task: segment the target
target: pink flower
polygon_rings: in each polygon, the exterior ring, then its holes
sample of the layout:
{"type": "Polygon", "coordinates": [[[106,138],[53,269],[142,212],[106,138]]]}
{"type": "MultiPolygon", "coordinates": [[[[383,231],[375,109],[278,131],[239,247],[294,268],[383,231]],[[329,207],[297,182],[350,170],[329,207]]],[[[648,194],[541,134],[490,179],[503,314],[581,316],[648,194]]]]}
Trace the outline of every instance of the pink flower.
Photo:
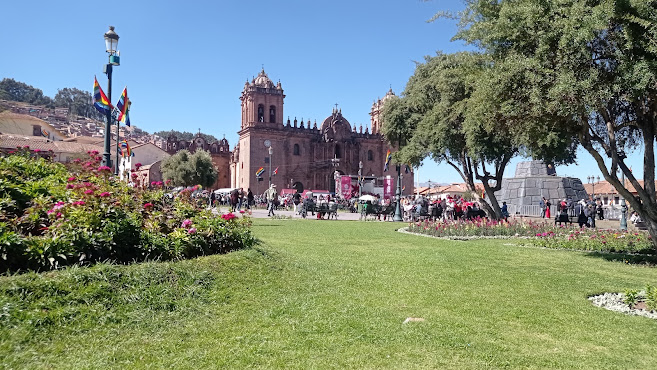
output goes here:
{"type": "Polygon", "coordinates": [[[93,185],[93,184],[89,182],[85,182],[84,185],[86,187],[92,187],[93,185]]]}
{"type": "Polygon", "coordinates": [[[36,149],[34,150],[35,154],[36,152],[40,152],[42,150],[38,149],[36,149]]]}
{"type": "Polygon", "coordinates": [[[132,173],[131,176],[134,180],[136,178],[139,176],[135,173],[132,173]]]}
{"type": "Polygon", "coordinates": [[[108,192],[103,192],[98,195],[100,197],[106,197],[110,196],[110,193],[108,192]]]}
{"type": "Polygon", "coordinates": [[[224,214],[220,217],[225,220],[228,221],[233,219],[237,217],[232,213],[226,213],[228,214],[224,214]]]}
{"type": "Polygon", "coordinates": [[[71,182],[76,181],[76,177],[70,177],[66,180],[69,182],[71,182]]]}
{"type": "Polygon", "coordinates": [[[195,228],[190,228],[188,231],[189,234],[193,234],[197,232],[197,229],[195,228]]]}
{"type": "Polygon", "coordinates": [[[106,166],[100,166],[98,169],[98,171],[107,171],[109,172],[111,170],[110,167],[106,166]]]}
{"type": "Polygon", "coordinates": [[[84,201],[80,200],[82,201],[78,201],[71,203],[76,206],[80,205],[84,205],[85,203],[85,201],[84,201]]]}
{"type": "Polygon", "coordinates": [[[242,214],[245,213],[245,210],[240,210],[241,215],[242,214]]]}
{"type": "Polygon", "coordinates": [[[146,203],[145,205],[144,203],[144,208],[148,210],[150,210],[153,206],[153,204],[151,203],[146,203]]]}
{"type": "Polygon", "coordinates": [[[66,189],[73,189],[75,186],[72,184],[67,184],[66,187],[66,189]]]}
{"type": "Polygon", "coordinates": [[[181,225],[182,228],[188,228],[190,225],[191,227],[192,221],[189,219],[187,219],[183,221],[181,225]]]}
{"type": "Polygon", "coordinates": [[[62,217],[62,213],[59,213],[59,211],[56,215],[57,218],[61,218],[62,217]]]}
{"type": "Polygon", "coordinates": [[[140,163],[136,163],[135,166],[136,169],[139,170],[139,168],[143,165],[140,163]]]}
{"type": "Polygon", "coordinates": [[[94,190],[90,189],[87,190],[86,189],[84,193],[87,194],[93,194],[94,192],[94,190]]]}

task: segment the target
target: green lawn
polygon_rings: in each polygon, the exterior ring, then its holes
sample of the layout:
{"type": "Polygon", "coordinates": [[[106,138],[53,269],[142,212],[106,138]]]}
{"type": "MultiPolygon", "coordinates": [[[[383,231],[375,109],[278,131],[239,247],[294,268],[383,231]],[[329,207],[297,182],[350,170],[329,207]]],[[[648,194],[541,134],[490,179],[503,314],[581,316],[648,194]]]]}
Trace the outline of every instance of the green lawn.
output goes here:
{"type": "Polygon", "coordinates": [[[132,266],[100,266],[39,275],[33,274],[0,278],[0,367],[68,368],[143,367],[204,368],[230,367],[325,368],[482,368],[486,367],[561,368],[653,368],[657,359],[657,320],[619,314],[592,306],[586,298],[593,294],[657,284],[657,269],[614,262],[586,253],[518,247],[513,240],[447,241],[398,233],[394,223],[299,220],[255,220],[254,230],[262,244],[252,249],[176,263],[150,263],[132,266]],[[422,317],[426,321],[401,324],[408,317],[422,317]]]}

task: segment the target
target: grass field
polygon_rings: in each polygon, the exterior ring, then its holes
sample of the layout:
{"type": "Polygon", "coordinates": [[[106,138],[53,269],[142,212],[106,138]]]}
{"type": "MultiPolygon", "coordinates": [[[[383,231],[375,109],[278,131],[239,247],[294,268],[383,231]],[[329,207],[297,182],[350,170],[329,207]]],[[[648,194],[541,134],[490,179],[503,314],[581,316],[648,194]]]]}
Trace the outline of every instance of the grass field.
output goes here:
{"type": "Polygon", "coordinates": [[[145,367],[205,368],[229,367],[304,368],[483,368],[487,367],[558,368],[653,368],[657,359],[657,320],[628,316],[591,306],[587,295],[657,284],[657,269],[614,262],[593,254],[519,247],[512,240],[448,241],[398,233],[394,223],[255,219],[254,231],[262,243],[251,249],[175,263],[149,263],[131,266],[99,266],[89,269],[74,269],[38,275],[30,274],[0,278],[0,367],[66,368],[145,367]],[[426,321],[401,324],[408,317],[422,318],[426,321]]]}

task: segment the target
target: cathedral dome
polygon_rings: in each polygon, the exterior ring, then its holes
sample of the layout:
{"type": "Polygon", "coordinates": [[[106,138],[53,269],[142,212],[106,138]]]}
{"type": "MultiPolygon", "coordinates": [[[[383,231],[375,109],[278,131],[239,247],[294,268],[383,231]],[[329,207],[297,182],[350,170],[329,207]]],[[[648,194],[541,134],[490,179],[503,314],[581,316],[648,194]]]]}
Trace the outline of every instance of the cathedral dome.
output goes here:
{"type": "Polygon", "coordinates": [[[382,103],[391,98],[394,96],[396,96],[394,92],[393,92],[391,88],[390,89],[386,94],[382,100],[381,98],[381,101],[382,103]]]}
{"type": "Polygon", "coordinates": [[[275,87],[273,83],[269,78],[263,69],[254,80],[254,84],[259,87],[271,88],[275,87]]]}
{"type": "Polygon", "coordinates": [[[321,125],[320,132],[324,135],[325,141],[331,141],[336,140],[340,141],[345,139],[351,136],[351,126],[347,119],[342,116],[341,111],[334,109],[332,115],[326,118],[321,125]]]}

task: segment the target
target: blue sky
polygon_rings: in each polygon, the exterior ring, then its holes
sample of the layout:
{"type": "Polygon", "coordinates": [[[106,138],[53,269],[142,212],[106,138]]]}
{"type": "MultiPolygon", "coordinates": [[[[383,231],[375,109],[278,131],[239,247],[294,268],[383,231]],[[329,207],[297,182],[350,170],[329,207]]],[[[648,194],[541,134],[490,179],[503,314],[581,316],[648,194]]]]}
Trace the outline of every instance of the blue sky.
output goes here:
{"type": "MultiPolygon", "coordinates": [[[[107,60],[102,36],[112,24],[120,38],[121,66],[114,68],[112,101],[116,102],[122,88],[127,85],[132,104],[131,119],[133,124],[149,132],[172,129],[195,132],[199,129],[220,139],[224,134],[233,147],[237,141],[240,122],[240,94],[246,80],[258,74],[262,66],[274,82],[280,80],[286,95],[283,116],[321,122],[329,115],[336,102],[351,124],[369,126],[369,111],[374,100],[385,95],[390,86],[399,95],[414,70],[415,62],[438,51],[451,52],[467,49],[462,43],[449,41],[457,29],[453,21],[426,22],[439,10],[460,10],[461,1],[382,0],[286,1],[256,0],[238,1],[157,1],[108,2],[114,5],[111,11],[101,11],[100,3],[85,1],[28,1],[3,4],[3,20],[0,24],[0,79],[7,77],[33,85],[53,98],[58,88],[73,87],[91,91],[95,74],[104,90],[108,82],[101,69],[107,60]]],[[[456,172],[448,165],[437,165],[428,158],[418,173],[420,180],[445,183],[462,181],[456,172]]],[[[582,177],[601,174],[588,154],[582,153],[578,165],[557,167],[557,174],[582,177]]],[[[630,157],[630,165],[637,169],[642,168],[640,154],[630,157]]],[[[517,159],[508,168],[505,177],[512,177],[517,159]]]]}

